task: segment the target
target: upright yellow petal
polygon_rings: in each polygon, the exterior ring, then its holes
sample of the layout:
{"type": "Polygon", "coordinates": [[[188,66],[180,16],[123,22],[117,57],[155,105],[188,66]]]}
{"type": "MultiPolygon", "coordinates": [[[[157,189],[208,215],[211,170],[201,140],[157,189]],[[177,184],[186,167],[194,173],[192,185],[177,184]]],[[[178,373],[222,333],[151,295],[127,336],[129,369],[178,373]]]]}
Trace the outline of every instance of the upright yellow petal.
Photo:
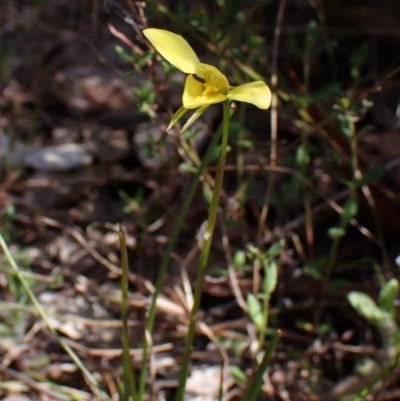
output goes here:
{"type": "Polygon", "coordinates": [[[226,95],[219,93],[208,94],[204,95],[204,84],[198,81],[190,74],[186,79],[183,96],[183,107],[188,109],[192,109],[207,105],[218,103],[223,101],[227,99],[226,95]]]}
{"type": "Polygon", "coordinates": [[[165,30],[153,28],[143,29],[143,33],[161,55],[170,63],[183,72],[189,74],[194,74],[200,62],[195,52],[184,38],[174,33],[165,30]]]}
{"type": "Polygon", "coordinates": [[[271,92],[268,86],[262,81],[255,81],[231,89],[227,95],[229,99],[245,102],[253,104],[261,109],[268,109],[271,103],[271,92]]]}

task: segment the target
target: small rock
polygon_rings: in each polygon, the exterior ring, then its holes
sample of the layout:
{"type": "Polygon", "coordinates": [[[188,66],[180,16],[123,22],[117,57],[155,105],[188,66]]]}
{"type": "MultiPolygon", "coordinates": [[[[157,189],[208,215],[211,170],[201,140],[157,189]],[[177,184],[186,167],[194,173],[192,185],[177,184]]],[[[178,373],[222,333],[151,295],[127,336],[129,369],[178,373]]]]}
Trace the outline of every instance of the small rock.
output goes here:
{"type": "Polygon", "coordinates": [[[110,110],[118,110],[126,108],[135,104],[135,98],[127,83],[109,71],[99,68],[70,67],[62,71],[57,72],[53,78],[52,85],[53,93],[57,99],[73,110],[83,113],[98,113],[110,110]]]}
{"type": "Polygon", "coordinates": [[[88,165],[92,162],[92,157],[83,145],[76,144],[63,144],[61,145],[51,146],[36,150],[27,156],[25,162],[25,166],[32,167],[39,171],[67,171],[88,165]]]}

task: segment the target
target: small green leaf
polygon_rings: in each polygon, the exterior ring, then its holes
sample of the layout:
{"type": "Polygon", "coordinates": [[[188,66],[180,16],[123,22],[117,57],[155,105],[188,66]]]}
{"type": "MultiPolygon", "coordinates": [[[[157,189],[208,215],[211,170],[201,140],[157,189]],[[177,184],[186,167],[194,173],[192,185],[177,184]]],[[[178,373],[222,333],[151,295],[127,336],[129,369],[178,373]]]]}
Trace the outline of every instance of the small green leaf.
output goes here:
{"type": "Polygon", "coordinates": [[[301,145],[297,148],[296,153],[296,162],[299,167],[302,168],[306,167],[310,161],[310,157],[308,151],[305,146],[301,145]]]}
{"type": "Polygon", "coordinates": [[[362,178],[358,183],[359,186],[369,185],[382,176],[386,169],[384,165],[379,165],[372,168],[366,172],[362,178]]]}
{"type": "Polygon", "coordinates": [[[318,334],[323,335],[328,334],[333,332],[333,331],[332,327],[328,324],[320,324],[317,328],[317,330],[316,330],[318,334]]]}
{"type": "Polygon", "coordinates": [[[314,332],[314,326],[311,322],[305,321],[298,321],[296,324],[296,326],[302,330],[309,332],[314,332]]]}
{"type": "Polygon", "coordinates": [[[236,365],[230,365],[230,372],[233,378],[234,378],[243,383],[247,383],[247,377],[245,373],[241,368],[236,365]]]}
{"type": "Polygon", "coordinates": [[[310,264],[306,264],[304,267],[304,272],[312,277],[317,280],[322,280],[322,275],[320,270],[317,266],[310,264]]]}
{"type": "Polygon", "coordinates": [[[380,292],[379,297],[378,303],[380,308],[391,314],[394,313],[394,303],[397,297],[399,289],[399,283],[397,279],[391,279],[384,285],[380,292]]]}
{"type": "Polygon", "coordinates": [[[371,323],[381,329],[384,329],[386,323],[390,317],[388,313],[382,309],[378,307],[373,299],[368,295],[364,293],[355,291],[349,293],[347,297],[351,305],[356,309],[358,313],[371,323]]]}
{"type": "Polygon", "coordinates": [[[253,245],[251,244],[247,244],[247,249],[249,253],[250,256],[255,258],[259,256],[259,249],[253,245]]]}
{"type": "Polygon", "coordinates": [[[203,193],[204,198],[208,206],[209,204],[210,206],[211,202],[213,193],[212,190],[209,185],[206,185],[206,183],[203,183],[202,187],[203,193]]]}
{"type": "Polygon", "coordinates": [[[237,268],[245,266],[246,260],[246,255],[244,251],[242,250],[238,250],[234,255],[234,266],[237,268]]]}
{"type": "Polygon", "coordinates": [[[197,167],[190,165],[186,163],[181,163],[178,167],[179,171],[184,172],[189,172],[195,174],[197,173],[197,167]]]}
{"type": "Polygon", "coordinates": [[[333,227],[328,230],[328,235],[333,239],[341,237],[345,235],[345,231],[343,228],[337,227],[333,227]]]}
{"type": "Polygon", "coordinates": [[[260,331],[265,329],[264,324],[264,320],[260,304],[257,298],[251,293],[250,292],[247,296],[247,304],[250,318],[260,331]]]}
{"type": "Polygon", "coordinates": [[[356,200],[355,197],[349,197],[345,204],[343,208],[343,211],[341,215],[341,226],[345,228],[356,215],[358,210],[358,205],[356,200]]]}
{"type": "Polygon", "coordinates": [[[265,272],[264,285],[264,290],[266,294],[270,295],[275,289],[277,284],[278,278],[278,267],[276,262],[274,261],[268,262],[267,259],[264,263],[265,272]]]}
{"type": "Polygon", "coordinates": [[[285,244],[284,240],[282,240],[274,244],[267,250],[266,255],[269,257],[275,257],[279,256],[283,249],[285,244]]]}
{"type": "Polygon", "coordinates": [[[129,63],[133,62],[133,60],[132,55],[127,52],[122,46],[118,45],[116,45],[115,48],[114,48],[119,57],[125,62],[129,63]]]}
{"type": "Polygon", "coordinates": [[[147,52],[141,56],[140,57],[136,59],[136,63],[142,68],[144,67],[153,56],[153,54],[151,52],[147,52]]]}
{"type": "Polygon", "coordinates": [[[238,139],[237,142],[237,146],[246,149],[251,149],[253,146],[254,145],[253,142],[247,139],[238,139]]]}

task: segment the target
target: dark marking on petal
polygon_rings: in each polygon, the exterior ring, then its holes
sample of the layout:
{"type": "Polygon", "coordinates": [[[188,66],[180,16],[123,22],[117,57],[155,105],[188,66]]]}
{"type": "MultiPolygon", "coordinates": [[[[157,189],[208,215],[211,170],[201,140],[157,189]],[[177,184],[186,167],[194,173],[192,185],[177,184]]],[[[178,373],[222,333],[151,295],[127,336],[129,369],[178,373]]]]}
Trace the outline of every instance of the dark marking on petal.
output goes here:
{"type": "Polygon", "coordinates": [[[192,77],[197,81],[204,84],[205,83],[205,79],[201,78],[194,74],[192,74],[192,77]]]}

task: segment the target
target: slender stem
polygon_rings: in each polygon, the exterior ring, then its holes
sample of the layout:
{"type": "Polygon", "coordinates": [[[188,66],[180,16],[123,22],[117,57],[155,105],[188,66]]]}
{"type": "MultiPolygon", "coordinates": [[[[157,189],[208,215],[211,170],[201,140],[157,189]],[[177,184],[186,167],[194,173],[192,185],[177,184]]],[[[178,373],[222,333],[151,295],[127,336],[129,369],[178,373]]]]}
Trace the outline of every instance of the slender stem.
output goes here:
{"type": "MultiPolygon", "coordinates": [[[[336,263],[338,250],[342,237],[337,235],[334,239],[332,244],[325,274],[321,288],[320,299],[317,308],[314,321],[314,326],[316,330],[318,329],[323,308],[323,303],[328,292],[331,277],[336,263]]],[[[356,202],[357,192],[357,171],[358,167],[357,148],[357,139],[355,125],[350,114],[347,116],[349,127],[349,133],[351,149],[351,165],[352,169],[351,174],[351,178],[352,184],[350,190],[350,197],[356,202]]],[[[349,223],[348,221],[342,222],[339,227],[344,230],[349,223]]]]}
{"type": "Polygon", "coordinates": [[[119,229],[120,252],[121,256],[121,266],[122,270],[121,283],[122,298],[121,307],[122,333],[123,355],[123,380],[124,384],[123,393],[123,400],[128,400],[130,395],[133,401],[138,401],[137,392],[137,387],[135,381],[130,354],[130,345],[129,338],[128,317],[129,310],[128,297],[128,281],[129,268],[126,243],[126,236],[122,226],[120,226],[119,229]]]}
{"type": "Polygon", "coordinates": [[[252,401],[256,400],[261,388],[263,377],[271,359],[280,337],[280,331],[278,330],[274,332],[266,349],[262,360],[258,368],[258,369],[254,375],[249,381],[245,395],[244,400],[248,401],[252,401]]]}
{"type": "Polygon", "coordinates": [[[262,331],[261,329],[259,332],[258,345],[257,349],[260,351],[264,345],[264,342],[266,337],[268,325],[269,315],[269,311],[270,295],[266,293],[264,293],[263,306],[263,321],[265,326],[262,331]]]}
{"type": "Polygon", "coordinates": [[[203,245],[200,257],[199,266],[194,295],[194,300],[192,309],[190,315],[189,325],[187,334],[183,359],[176,398],[176,401],[182,401],[184,397],[187,376],[191,358],[192,348],[196,325],[197,315],[199,309],[203,284],[204,279],[213,236],[223,179],[229,131],[229,119],[230,115],[229,106],[229,101],[224,101],[223,106],[222,139],[216,174],[215,183],[213,190],[206,229],[203,235],[203,245]]]}
{"type": "MultiPolygon", "coordinates": [[[[305,226],[307,250],[307,255],[308,261],[313,261],[313,255],[314,235],[312,221],[312,209],[310,195],[308,188],[304,183],[302,183],[303,189],[303,196],[305,215],[305,226]]],[[[306,94],[309,95],[309,87],[311,64],[311,51],[315,41],[315,36],[316,34],[315,29],[308,29],[308,33],[306,36],[305,46],[306,46],[304,61],[304,83],[306,94]]],[[[308,134],[303,130],[301,134],[301,138],[303,158],[300,162],[301,174],[306,175],[307,173],[309,156],[308,145],[308,134]]]]}
{"type": "Polygon", "coordinates": [[[271,198],[275,185],[275,174],[274,169],[277,165],[277,146],[278,124],[278,97],[277,93],[278,75],[278,61],[280,40],[284,16],[287,0],[281,0],[279,4],[279,9],[275,28],[274,37],[272,59],[271,92],[272,90],[271,107],[271,138],[270,161],[271,170],[269,176],[264,203],[260,216],[260,220],[258,228],[256,244],[261,245],[263,241],[263,236],[267,231],[267,219],[269,211],[269,206],[271,202],[271,198]]]}
{"type": "Polygon", "coordinates": [[[162,284],[171,258],[172,251],[175,245],[189,207],[190,205],[201,177],[203,175],[205,168],[210,161],[214,153],[215,147],[217,144],[221,135],[222,125],[221,125],[213,137],[206,153],[196,173],[186,194],[184,202],[181,208],[174,227],[169,241],[166,248],[161,264],[150,306],[145,328],[143,343],[143,352],[139,382],[139,399],[143,401],[147,375],[148,354],[153,331],[156,312],[156,305],[157,299],[161,291],[162,284]]]}
{"type": "Polygon", "coordinates": [[[350,131],[351,135],[350,139],[351,153],[352,178],[352,185],[353,183],[351,190],[352,196],[356,197],[357,187],[358,182],[357,177],[358,163],[357,146],[358,140],[354,121],[352,121],[352,117],[351,115],[347,118],[349,118],[350,131]]]}
{"type": "MultiPolygon", "coordinates": [[[[263,314],[263,322],[264,326],[263,330],[259,330],[258,348],[257,346],[259,352],[260,351],[264,345],[264,343],[268,326],[269,314],[270,293],[266,290],[266,286],[264,285],[264,294],[262,302],[263,302],[262,310],[263,314]]],[[[266,264],[270,262],[263,261],[264,273],[264,282],[265,284],[265,280],[267,280],[269,272],[266,264]]]]}

